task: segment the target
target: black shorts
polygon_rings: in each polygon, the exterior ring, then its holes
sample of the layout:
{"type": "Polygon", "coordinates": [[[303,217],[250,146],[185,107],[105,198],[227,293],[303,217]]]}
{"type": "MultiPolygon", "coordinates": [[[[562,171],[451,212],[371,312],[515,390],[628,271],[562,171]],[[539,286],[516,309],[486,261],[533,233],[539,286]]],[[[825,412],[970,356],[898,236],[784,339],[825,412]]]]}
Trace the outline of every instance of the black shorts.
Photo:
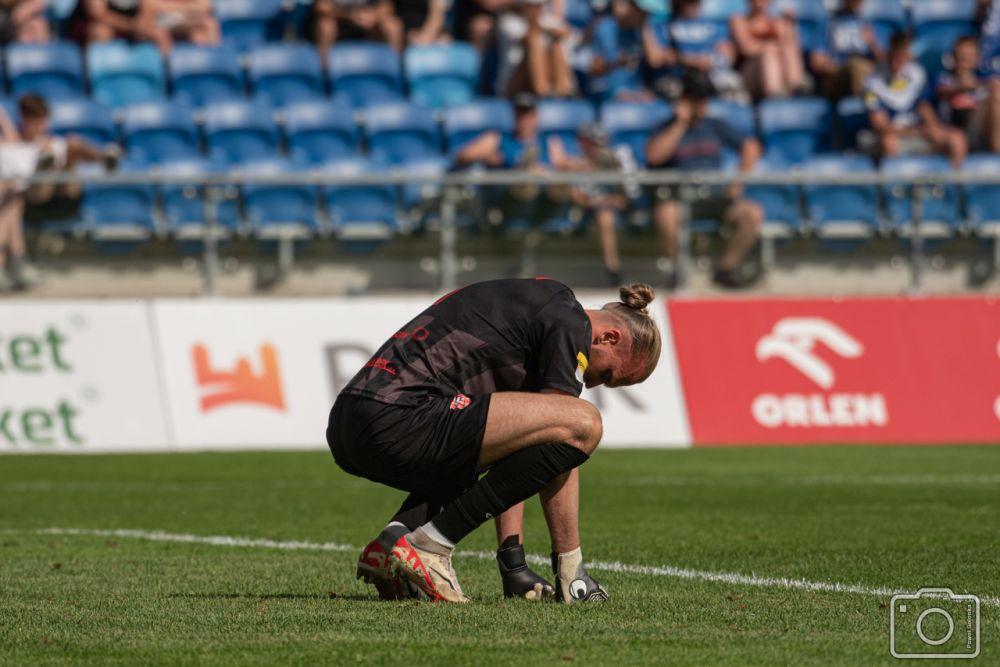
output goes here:
{"type": "Polygon", "coordinates": [[[432,498],[455,495],[473,484],[477,479],[479,457],[485,429],[491,395],[473,396],[465,407],[455,408],[453,397],[426,396],[425,402],[417,406],[392,405],[359,396],[340,394],[332,408],[327,433],[327,440],[335,461],[346,472],[402,490],[432,498]]]}

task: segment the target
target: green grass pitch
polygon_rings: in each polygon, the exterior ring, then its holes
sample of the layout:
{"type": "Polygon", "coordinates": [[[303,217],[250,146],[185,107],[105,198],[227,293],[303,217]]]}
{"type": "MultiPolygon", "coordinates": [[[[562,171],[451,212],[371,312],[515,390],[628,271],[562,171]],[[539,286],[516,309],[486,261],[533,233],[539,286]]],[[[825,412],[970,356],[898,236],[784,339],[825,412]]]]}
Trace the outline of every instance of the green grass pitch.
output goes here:
{"type": "MultiPolygon", "coordinates": [[[[940,585],[981,596],[981,656],[971,664],[1000,664],[1000,447],[826,448],[599,451],[583,470],[582,526],[585,558],[628,567],[592,571],[613,596],[605,605],[567,607],[502,600],[495,562],[467,555],[455,562],[473,605],[377,602],[373,590],[354,580],[355,548],[369,540],[395,508],[402,494],[339,472],[326,452],[2,457],[0,468],[0,663],[223,664],[324,663],[425,664],[668,664],[701,665],[900,664],[888,654],[889,591],[940,585]],[[207,543],[199,537],[215,535],[298,542],[293,550],[253,543],[238,546],[207,543]],[[157,540],[123,534],[45,532],[49,529],[162,531],[157,540]],[[855,586],[854,592],[817,590],[778,580],[782,578],[855,586]],[[732,573],[743,578],[712,577],[704,573],[732,573]],[[636,564],[667,569],[638,571],[636,564]]],[[[529,553],[547,554],[547,538],[537,501],[528,501],[526,534],[529,553]]],[[[484,526],[461,545],[468,550],[493,550],[493,528],[484,526]]]]}

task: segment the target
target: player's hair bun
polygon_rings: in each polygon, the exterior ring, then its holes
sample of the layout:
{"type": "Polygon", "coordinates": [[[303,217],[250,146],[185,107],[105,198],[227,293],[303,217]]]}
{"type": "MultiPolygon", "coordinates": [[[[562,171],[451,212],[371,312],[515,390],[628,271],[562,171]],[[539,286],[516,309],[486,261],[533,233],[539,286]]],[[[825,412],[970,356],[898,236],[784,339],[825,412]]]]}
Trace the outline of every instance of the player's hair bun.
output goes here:
{"type": "Polygon", "coordinates": [[[627,307],[644,315],[649,315],[648,311],[646,307],[655,297],[654,290],[650,285],[646,284],[633,283],[626,286],[620,287],[620,294],[621,302],[627,307]]]}

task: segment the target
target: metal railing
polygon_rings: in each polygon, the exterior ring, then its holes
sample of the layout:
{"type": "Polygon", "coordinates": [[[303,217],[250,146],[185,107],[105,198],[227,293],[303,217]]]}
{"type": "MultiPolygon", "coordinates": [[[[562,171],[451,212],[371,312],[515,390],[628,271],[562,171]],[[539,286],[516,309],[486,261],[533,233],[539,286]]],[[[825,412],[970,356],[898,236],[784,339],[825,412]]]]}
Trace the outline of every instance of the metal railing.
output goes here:
{"type": "MultiPolygon", "coordinates": [[[[800,170],[777,172],[705,172],[654,170],[625,173],[616,171],[566,172],[544,172],[509,170],[474,170],[455,172],[408,171],[404,168],[357,173],[340,173],[320,168],[279,173],[235,170],[217,173],[179,173],[164,169],[110,173],[40,173],[28,178],[0,177],[0,183],[21,188],[37,184],[79,184],[94,186],[183,186],[201,190],[206,228],[203,244],[203,294],[214,295],[219,263],[218,207],[221,201],[236,198],[239,186],[314,186],[318,187],[432,185],[440,186],[441,195],[432,203],[439,208],[439,260],[441,288],[447,290],[456,287],[459,277],[457,212],[464,193],[477,186],[542,185],[649,187],[661,186],[678,188],[684,219],[688,220],[691,203],[711,195],[715,187],[738,183],[745,186],[864,186],[890,189],[894,196],[909,197],[911,218],[907,236],[910,241],[910,290],[921,292],[924,273],[925,237],[922,227],[925,199],[942,196],[945,188],[963,186],[1000,186],[1000,172],[956,171],[915,174],[868,172],[829,175],[800,170]]],[[[994,264],[1000,266],[1000,225],[993,223],[990,228],[994,247],[994,264]]],[[[685,233],[681,246],[681,266],[686,267],[690,252],[685,233]]],[[[288,257],[291,250],[291,240],[280,239],[279,256],[288,257]]]]}

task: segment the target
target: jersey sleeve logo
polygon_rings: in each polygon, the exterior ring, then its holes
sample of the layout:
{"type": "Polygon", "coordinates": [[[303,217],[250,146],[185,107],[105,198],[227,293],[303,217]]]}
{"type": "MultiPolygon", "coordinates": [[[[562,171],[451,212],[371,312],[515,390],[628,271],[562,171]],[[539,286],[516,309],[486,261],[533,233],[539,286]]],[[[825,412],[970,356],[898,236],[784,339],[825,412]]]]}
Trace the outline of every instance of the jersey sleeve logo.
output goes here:
{"type": "Polygon", "coordinates": [[[577,364],[576,377],[578,381],[583,382],[583,377],[589,365],[588,358],[582,352],[578,352],[577,357],[577,364]]]}
{"type": "Polygon", "coordinates": [[[471,403],[471,399],[467,396],[461,393],[455,395],[452,399],[449,406],[451,410],[460,410],[468,407],[471,403]]]}

